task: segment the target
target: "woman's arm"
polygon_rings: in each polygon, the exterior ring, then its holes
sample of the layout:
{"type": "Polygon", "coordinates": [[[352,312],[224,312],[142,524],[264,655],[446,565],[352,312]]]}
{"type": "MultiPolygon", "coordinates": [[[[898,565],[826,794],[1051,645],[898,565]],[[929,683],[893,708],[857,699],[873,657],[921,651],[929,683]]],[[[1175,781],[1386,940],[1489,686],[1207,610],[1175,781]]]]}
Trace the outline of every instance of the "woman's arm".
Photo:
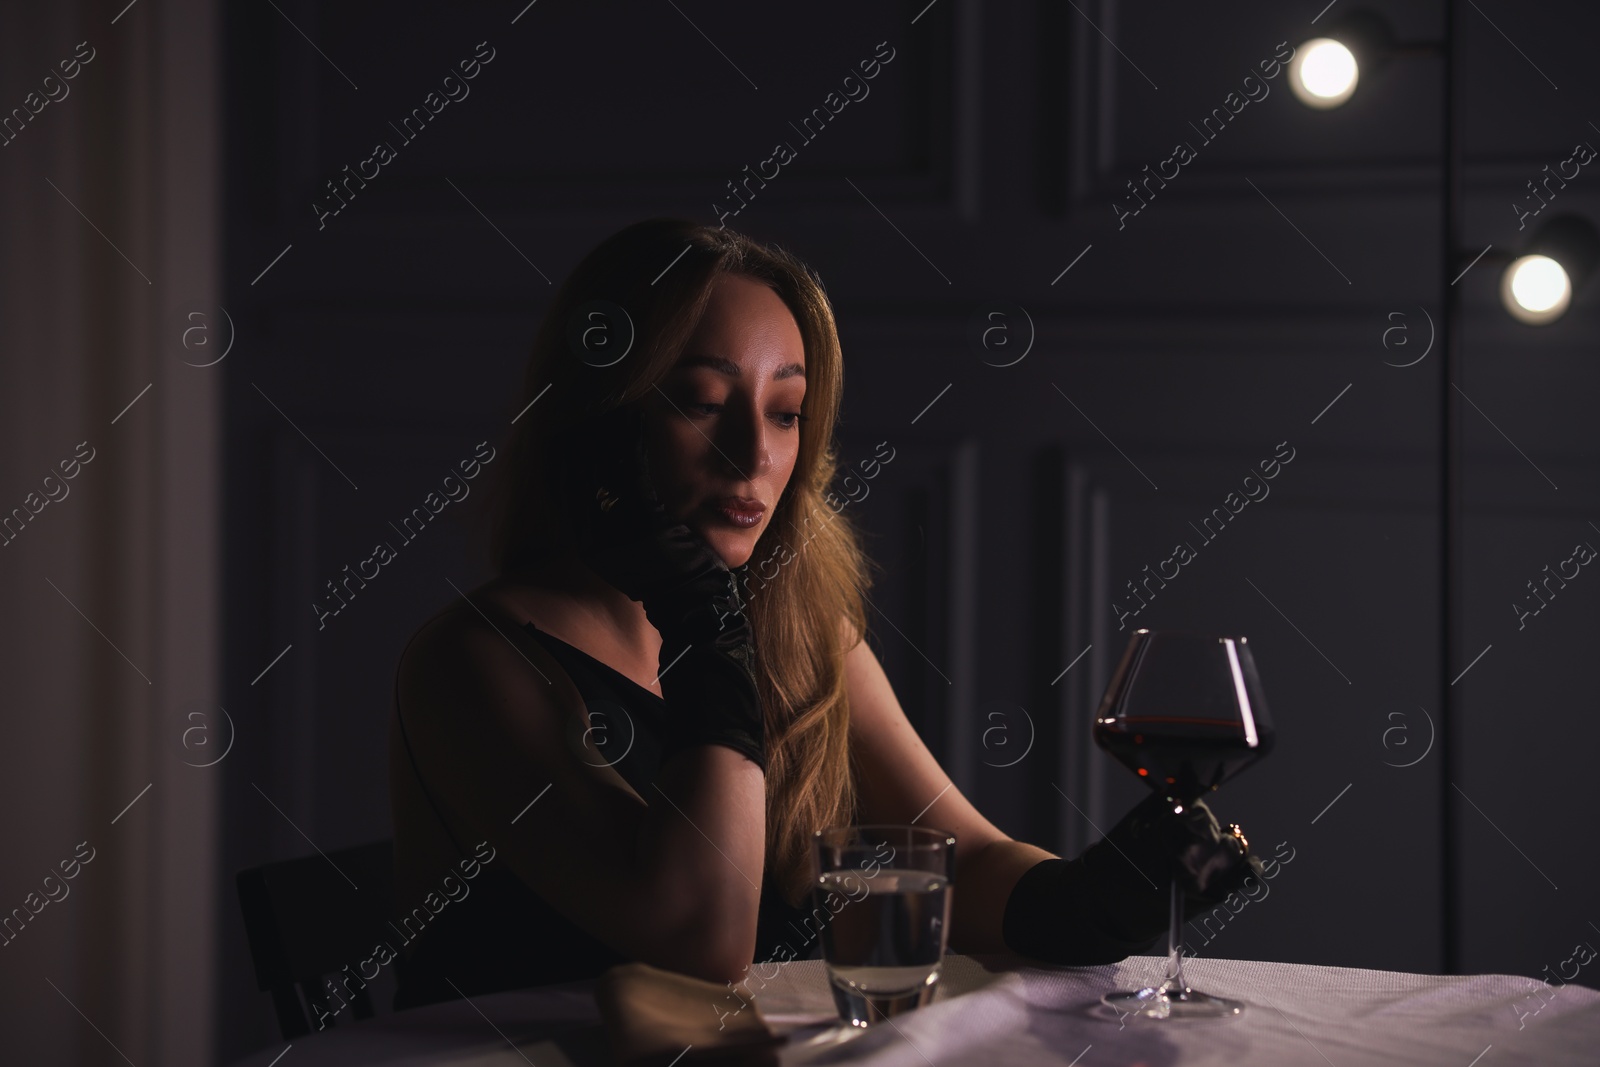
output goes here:
{"type": "Polygon", "coordinates": [[[1176,859],[1186,888],[1186,916],[1215,905],[1250,876],[1262,877],[1261,863],[1223,830],[1203,802],[1192,803],[1180,818],[1155,792],[1112,827],[1106,838],[1071,860],[1007,837],[980,814],[952,784],[906,718],[873,651],[860,640],[847,655],[847,684],[851,705],[852,745],[861,769],[861,822],[912,823],[955,832],[957,860],[949,944],[961,953],[1018,953],[1042,960],[1073,965],[1106,964],[1149,949],[1168,924],[1168,892],[1176,859]]]}
{"type": "Polygon", "coordinates": [[[988,821],[954,785],[909,722],[870,644],[851,635],[856,642],[845,660],[851,720],[851,746],[860,770],[860,821],[864,823],[911,823],[952,831],[957,837],[955,886],[949,940],[950,949],[966,954],[1010,952],[1002,937],[1001,928],[1007,898],[1025,871],[1054,854],[1031,844],[1015,841],[988,821]]]}
{"type": "Polygon", "coordinates": [[[548,651],[513,628],[509,636],[464,606],[431,623],[413,643],[400,668],[401,711],[422,776],[453,827],[469,829],[472,841],[487,840],[515,875],[579,926],[629,958],[715,981],[738,980],[754,953],[759,890],[763,875],[764,779],[759,767],[728,747],[695,745],[664,761],[648,797],[637,794],[593,746],[578,747],[588,725],[581,695],[548,651]]]}

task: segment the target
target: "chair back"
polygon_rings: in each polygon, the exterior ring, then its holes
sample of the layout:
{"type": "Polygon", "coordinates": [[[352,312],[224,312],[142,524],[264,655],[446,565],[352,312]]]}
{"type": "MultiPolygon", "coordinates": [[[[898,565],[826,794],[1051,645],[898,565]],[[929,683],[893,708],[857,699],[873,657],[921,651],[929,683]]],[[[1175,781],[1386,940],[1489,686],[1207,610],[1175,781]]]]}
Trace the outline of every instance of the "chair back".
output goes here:
{"type": "Polygon", "coordinates": [[[393,841],[384,841],[272,863],[238,872],[236,881],[258,987],[272,996],[282,1035],[287,1041],[333,1024],[348,1003],[355,1018],[372,1018],[373,1006],[360,970],[378,942],[395,938],[389,927],[394,897],[393,841]],[[332,979],[332,995],[324,983],[332,979]]]}

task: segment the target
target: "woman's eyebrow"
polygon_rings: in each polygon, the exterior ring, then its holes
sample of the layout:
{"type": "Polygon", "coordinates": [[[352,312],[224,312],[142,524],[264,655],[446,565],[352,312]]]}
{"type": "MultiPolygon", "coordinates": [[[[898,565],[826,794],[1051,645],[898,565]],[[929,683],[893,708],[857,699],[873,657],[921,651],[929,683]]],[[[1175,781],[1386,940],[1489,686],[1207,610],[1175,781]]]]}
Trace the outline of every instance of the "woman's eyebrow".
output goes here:
{"type": "MultiPolygon", "coordinates": [[[[740,367],[729,359],[702,353],[691,353],[683,356],[679,361],[676,369],[686,369],[694,367],[706,367],[729,377],[736,378],[742,377],[740,367]]],[[[784,380],[793,377],[805,377],[804,366],[798,363],[790,363],[780,368],[773,376],[774,381],[784,380]]]]}

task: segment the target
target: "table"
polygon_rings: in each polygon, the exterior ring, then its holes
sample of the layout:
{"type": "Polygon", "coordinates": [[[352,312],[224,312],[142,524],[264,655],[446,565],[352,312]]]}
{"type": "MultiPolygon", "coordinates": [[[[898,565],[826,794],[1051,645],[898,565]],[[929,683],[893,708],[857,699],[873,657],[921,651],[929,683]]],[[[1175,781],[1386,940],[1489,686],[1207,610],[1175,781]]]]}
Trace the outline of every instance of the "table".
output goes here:
{"type": "MultiPolygon", "coordinates": [[[[1038,967],[1015,957],[947,955],[934,1002],[833,1048],[792,1044],[779,1050],[779,1061],[788,1064],[857,1063],[895,1067],[1061,1063],[1080,1067],[1198,1065],[1209,1067],[1353,1067],[1366,1064],[1498,1067],[1504,1064],[1600,1064],[1600,992],[1578,984],[1553,988],[1528,977],[1498,975],[1442,976],[1323,966],[1199,958],[1184,961],[1191,985],[1249,1003],[1244,1015],[1233,1019],[1159,1021],[1117,1014],[1097,1002],[1102,991],[1148,985],[1163,974],[1164,957],[1134,956],[1114,965],[1085,968],[1038,967]]],[[[611,1063],[590,982],[477,997],[390,1014],[298,1039],[278,1067],[369,1064],[387,1067],[586,1067],[611,1063]]],[[[756,1002],[775,1030],[789,1033],[832,1016],[833,1006],[820,959],[781,964],[780,974],[756,993],[756,1002]]],[[[288,1042],[236,1062],[235,1067],[268,1067],[288,1042]]]]}

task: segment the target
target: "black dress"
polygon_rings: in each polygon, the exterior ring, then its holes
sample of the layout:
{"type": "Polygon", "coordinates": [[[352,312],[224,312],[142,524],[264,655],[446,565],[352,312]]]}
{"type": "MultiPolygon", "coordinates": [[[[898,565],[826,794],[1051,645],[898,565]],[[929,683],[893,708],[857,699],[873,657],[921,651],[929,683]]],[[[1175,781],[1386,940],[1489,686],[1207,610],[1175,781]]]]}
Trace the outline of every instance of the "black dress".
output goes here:
{"type": "MultiPolygon", "coordinates": [[[[433,920],[400,949],[395,1010],[481,993],[597,978],[607,968],[629,960],[556,910],[504,865],[484,865],[466,897],[443,908],[433,920]]],[[[660,745],[667,708],[666,700],[590,655],[529,623],[524,628],[547,648],[569,674],[589,709],[592,729],[608,731],[599,750],[639,795],[648,798],[659,766],[660,745]]],[[[770,878],[764,878],[760,893],[755,962],[820,957],[819,922],[825,922],[829,910],[812,911],[790,907],[770,878]]],[[[411,766],[431,804],[433,800],[418,768],[402,723],[401,728],[411,766]]],[[[450,836],[463,859],[470,855],[450,836]]]]}

